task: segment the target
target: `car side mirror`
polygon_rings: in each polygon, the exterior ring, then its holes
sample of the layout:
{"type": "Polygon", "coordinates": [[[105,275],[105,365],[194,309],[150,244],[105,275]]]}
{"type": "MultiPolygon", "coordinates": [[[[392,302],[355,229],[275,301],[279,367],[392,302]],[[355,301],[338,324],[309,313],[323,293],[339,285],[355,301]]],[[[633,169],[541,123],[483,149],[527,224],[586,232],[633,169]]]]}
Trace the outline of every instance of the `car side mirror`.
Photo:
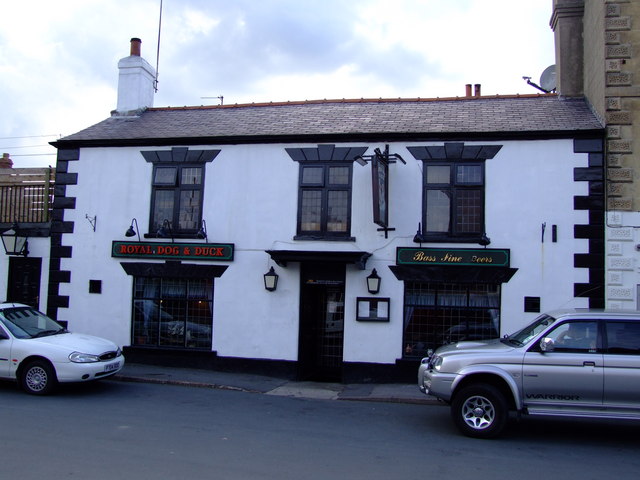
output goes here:
{"type": "Polygon", "coordinates": [[[541,340],[539,345],[540,347],[541,352],[545,353],[552,352],[555,350],[555,342],[552,338],[546,337],[541,340]]]}

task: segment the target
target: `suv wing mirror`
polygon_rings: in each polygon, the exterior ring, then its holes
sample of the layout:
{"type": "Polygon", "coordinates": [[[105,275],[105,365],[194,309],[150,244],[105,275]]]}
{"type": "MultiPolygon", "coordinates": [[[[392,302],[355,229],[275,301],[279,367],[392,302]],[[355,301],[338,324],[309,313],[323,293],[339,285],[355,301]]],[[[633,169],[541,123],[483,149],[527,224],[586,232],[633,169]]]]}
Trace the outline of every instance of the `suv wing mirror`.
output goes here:
{"type": "Polygon", "coordinates": [[[555,348],[555,343],[553,339],[549,337],[544,337],[540,342],[539,344],[541,352],[545,353],[546,352],[553,352],[555,348]]]}

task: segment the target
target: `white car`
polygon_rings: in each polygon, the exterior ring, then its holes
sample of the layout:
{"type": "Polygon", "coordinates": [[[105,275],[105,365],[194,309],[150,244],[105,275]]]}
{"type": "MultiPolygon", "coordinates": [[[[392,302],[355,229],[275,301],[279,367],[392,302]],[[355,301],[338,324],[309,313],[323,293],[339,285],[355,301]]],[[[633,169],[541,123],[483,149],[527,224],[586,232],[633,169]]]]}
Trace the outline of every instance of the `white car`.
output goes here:
{"type": "Polygon", "coordinates": [[[31,394],[43,395],[51,392],[59,382],[83,382],[101,379],[115,374],[123,368],[125,360],[120,348],[111,341],[90,335],[71,333],[58,323],[30,306],[13,303],[0,303],[0,378],[18,381],[23,390],[31,394]]]}

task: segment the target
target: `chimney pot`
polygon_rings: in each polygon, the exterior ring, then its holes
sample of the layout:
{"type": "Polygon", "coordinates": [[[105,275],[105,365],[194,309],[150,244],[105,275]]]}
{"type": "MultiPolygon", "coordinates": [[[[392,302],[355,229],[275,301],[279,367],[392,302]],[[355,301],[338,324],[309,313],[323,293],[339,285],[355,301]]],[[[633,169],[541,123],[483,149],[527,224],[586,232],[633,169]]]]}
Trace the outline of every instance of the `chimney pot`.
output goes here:
{"type": "Polygon", "coordinates": [[[137,38],[132,38],[130,42],[131,42],[130,53],[131,56],[140,56],[141,54],[141,43],[142,43],[141,39],[137,38]]]}
{"type": "Polygon", "coordinates": [[[472,95],[472,85],[470,84],[466,84],[466,95],[467,97],[471,97],[472,95]]]}
{"type": "Polygon", "coordinates": [[[481,84],[475,84],[475,91],[474,93],[476,97],[480,97],[481,95],[481,84]]]}

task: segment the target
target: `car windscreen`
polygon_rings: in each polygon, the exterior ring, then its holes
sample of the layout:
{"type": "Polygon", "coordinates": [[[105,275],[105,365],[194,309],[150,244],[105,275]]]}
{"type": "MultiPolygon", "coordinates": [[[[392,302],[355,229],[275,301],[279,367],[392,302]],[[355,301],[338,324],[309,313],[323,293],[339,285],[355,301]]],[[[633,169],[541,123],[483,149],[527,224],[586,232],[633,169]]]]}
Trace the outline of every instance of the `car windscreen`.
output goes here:
{"type": "Polygon", "coordinates": [[[11,333],[14,337],[22,339],[28,338],[32,338],[62,333],[67,330],[56,322],[33,308],[25,307],[17,307],[13,308],[8,308],[0,311],[0,320],[11,333]]]}
{"type": "Polygon", "coordinates": [[[502,339],[503,343],[505,343],[516,346],[522,346],[528,343],[556,320],[555,318],[545,314],[544,314],[522,329],[502,339]]]}

